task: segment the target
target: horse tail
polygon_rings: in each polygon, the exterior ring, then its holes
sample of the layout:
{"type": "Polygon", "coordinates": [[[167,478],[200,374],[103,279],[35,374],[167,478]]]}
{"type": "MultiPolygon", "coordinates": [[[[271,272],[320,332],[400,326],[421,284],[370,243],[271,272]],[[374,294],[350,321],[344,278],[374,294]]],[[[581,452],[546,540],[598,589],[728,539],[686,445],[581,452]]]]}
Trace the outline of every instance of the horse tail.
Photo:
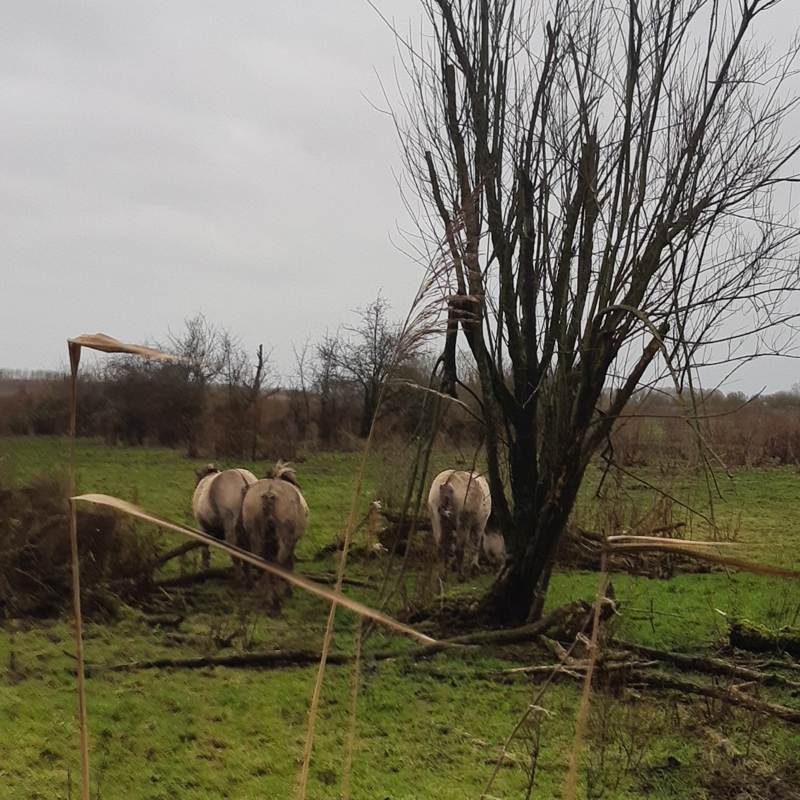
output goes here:
{"type": "Polygon", "coordinates": [[[260,555],[264,558],[270,561],[276,561],[278,550],[278,528],[275,505],[276,505],[276,497],[273,491],[269,491],[261,496],[262,506],[262,551],[260,555]]]}
{"type": "Polygon", "coordinates": [[[282,480],[290,483],[299,488],[301,488],[298,482],[296,472],[290,463],[278,460],[266,477],[277,480],[282,480]]]}

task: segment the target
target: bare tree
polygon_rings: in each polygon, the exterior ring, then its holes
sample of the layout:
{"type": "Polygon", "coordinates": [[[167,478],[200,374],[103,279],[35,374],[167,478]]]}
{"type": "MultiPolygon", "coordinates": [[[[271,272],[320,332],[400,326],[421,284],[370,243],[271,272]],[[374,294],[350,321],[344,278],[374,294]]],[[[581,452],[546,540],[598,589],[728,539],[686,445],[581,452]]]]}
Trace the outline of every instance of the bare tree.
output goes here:
{"type": "Polygon", "coordinates": [[[338,336],[326,333],[316,345],[316,357],[313,369],[313,382],[319,397],[319,436],[322,446],[329,446],[333,442],[337,416],[336,399],[336,391],[341,381],[341,376],[338,369],[340,344],[338,336]]]}
{"type": "Polygon", "coordinates": [[[197,456],[200,449],[200,438],[204,412],[208,406],[209,386],[221,377],[225,368],[225,341],[228,337],[202,314],[198,314],[185,320],[183,330],[179,333],[170,332],[168,346],[160,348],[171,351],[184,358],[186,363],[166,364],[156,366],[162,385],[171,387],[175,403],[186,409],[180,414],[181,439],[186,440],[189,456],[197,456]]]}
{"type": "Polygon", "coordinates": [[[308,427],[311,420],[311,402],[309,392],[310,373],[312,368],[311,361],[311,356],[309,352],[310,342],[307,338],[300,349],[294,343],[292,347],[295,360],[295,384],[300,393],[300,406],[293,404],[299,435],[301,440],[306,437],[308,427]]]}
{"type": "Polygon", "coordinates": [[[260,399],[273,393],[277,390],[269,387],[265,392],[265,386],[275,382],[275,376],[271,361],[271,352],[265,353],[263,344],[259,344],[253,361],[240,341],[224,330],[220,336],[221,359],[223,364],[221,376],[225,383],[228,438],[227,449],[243,456],[247,452],[252,460],[256,460],[261,419],[260,399]]]}
{"type": "MultiPolygon", "coordinates": [[[[261,424],[261,407],[260,400],[266,379],[271,377],[273,384],[275,376],[271,364],[271,352],[265,354],[263,344],[259,344],[256,353],[256,360],[248,380],[245,385],[248,393],[248,405],[251,417],[251,438],[250,457],[251,461],[255,461],[258,453],[258,440],[261,424]]],[[[276,393],[277,389],[273,388],[268,391],[268,395],[276,393]]]]}
{"type": "Polygon", "coordinates": [[[429,27],[419,45],[401,38],[399,45],[412,86],[395,117],[408,167],[406,188],[421,200],[419,221],[432,255],[450,262],[448,329],[443,357],[442,388],[451,392],[457,383],[456,340],[462,336],[474,360],[481,385],[488,466],[494,512],[505,531],[510,557],[487,599],[486,610],[509,622],[539,615],[554,555],[590,459],[606,441],[617,417],[636,388],[671,372],[679,389],[691,388],[697,365],[746,358],[755,332],[761,340],[790,317],[782,308],[788,291],[797,287],[796,226],[776,213],[775,196],[798,147],[781,139],[781,122],[797,101],[781,94],[798,49],[781,56],[753,42],[754,21],[780,0],[423,0],[429,27]]]}
{"type": "Polygon", "coordinates": [[[170,332],[168,349],[187,360],[190,371],[194,380],[204,385],[214,382],[222,375],[226,367],[226,343],[230,344],[230,335],[225,331],[221,330],[208,320],[201,312],[184,321],[184,329],[179,333],[170,332]]]}
{"type": "Polygon", "coordinates": [[[387,300],[380,295],[373,302],[356,311],[360,321],[356,326],[342,328],[348,335],[342,338],[334,352],[335,362],[341,375],[358,385],[362,398],[362,409],[359,433],[360,437],[366,437],[369,433],[373,418],[377,409],[381,388],[395,365],[394,360],[399,338],[399,326],[388,318],[390,307],[387,300]]]}

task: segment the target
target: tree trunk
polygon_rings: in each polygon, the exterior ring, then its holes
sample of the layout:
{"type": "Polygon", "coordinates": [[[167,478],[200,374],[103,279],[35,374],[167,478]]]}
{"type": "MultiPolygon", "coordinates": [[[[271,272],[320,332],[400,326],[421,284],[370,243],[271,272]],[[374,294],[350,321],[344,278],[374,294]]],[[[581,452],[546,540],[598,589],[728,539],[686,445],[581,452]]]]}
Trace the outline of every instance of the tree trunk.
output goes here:
{"type": "Polygon", "coordinates": [[[585,461],[578,456],[571,458],[565,456],[557,473],[558,479],[550,486],[523,484],[517,473],[515,489],[514,526],[506,538],[510,545],[510,559],[489,592],[483,604],[484,611],[503,625],[534,621],[541,617],[556,551],[569,519],[585,469],[585,461]]]}
{"type": "Polygon", "coordinates": [[[367,438],[369,434],[372,425],[372,421],[376,410],[377,398],[377,392],[369,389],[365,390],[359,434],[360,438],[367,438]]]}
{"type": "Polygon", "coordinates": [[[320,442],[323,448],[330,446],[333,436],[333,430],[335,411],[333,402],[328,391],[325,390],[320,393],[320,399],[318,425],[318,430],[320,442]]]}
{"type": "Polygon", "coordinates": [[[257,398],[253,406],[253,422],[251,434],[250,460],[254,462],[257,460],[258,450],[258,437],[260,426],[260,408],[257,398]]]}

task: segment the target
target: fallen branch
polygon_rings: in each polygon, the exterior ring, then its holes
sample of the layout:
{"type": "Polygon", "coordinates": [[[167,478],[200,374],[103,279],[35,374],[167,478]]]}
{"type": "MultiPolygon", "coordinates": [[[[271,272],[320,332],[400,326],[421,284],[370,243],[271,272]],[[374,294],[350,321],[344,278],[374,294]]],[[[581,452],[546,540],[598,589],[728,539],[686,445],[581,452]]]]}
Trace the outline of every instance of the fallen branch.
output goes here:
{"type": "MultiPolygon", "coordinates": [[[[556,609],[537,622],[515,628],[475,632],[409,649],[390,649],[363,654],[363,660],[379,661],[400,658],[420,659],[429,657],[445,650],[457,650],[465,647],[476,646],[512,644],[531,640],[551,629],[558,627],[585,607],[585,603],[575,602],[556,609]]],[[[248,653],[231,655],[182,658],[159,658],[126,663],[105,667],[110,671],[129,671],[154,668],[201,668],[213,666],[234,667],[266,667],[297,666],[319,662],[320,652],[307,650],[288,651],[273,651],[265,653],[248,653]]],[[[353,657],[353,653],[329,652],[327,661],[333,664],[347,664],[353,657]]]]}
{"type": "Polygon", "coordinates": [[[662,650],[640,645],[617,641],[618,645],[626,650],[640,654],[661,662],[669,663],[687,670],[757,682],[769,686],[781,686],[800,690],[800,683],[788,679],[776,674],[768,673],[737,665],[718,658],[697,656],[662,650]]]}
{"type": "MultiPolygon", "coordinates": [[[[332,585],[336,585],[337,576],[332,573],[299,573],[306,577],[318,582],[332,585]]],[[[342,580],[343,585],[367,588],[377,588],[376,584],[372,581],[365,579],[361,579],[350,577],[343,577],[342,580]]]]}
{"type": "Polygon", "coordinates": [[[415,530],[431,530],[432,526],[428,515],[415,515],[409,514],[406,515],[383,508],[380,513],[386,520],[394,525],[399,526],[404,530],[410,529],[413,526],[415,530]]]}
{"type": "Polygon", "coordinates": [[[216,579],[225,579],[233,575],[233,569],[230,567],[215,567],[195,572],[189,573],[182,575],[162,579],[154,582],[154,588],[175,588],[188,586],[216,579]]]}
{"type": "Polygon", "coordinates": [[[677,679],[663,673],[634,672],[628,676],[629,684],[635,683],[652,688],[672,690],[693,694],[720,700],[731,705],[741,706],[758,713],[774,717],[795,724],[800,724],[800,710],[759,700],[741,691],[734,687],[724,688],[713,686],[706,686],[687,681],[677,679]]]}
{"type": "MultiPolygon", "coordinates": [[[[234,574],[233,567],[215,567],[183,575],[162,579],[154,582],[153,587],[158,588],[172,588],[183,587],[212,580],[232,578],[234,574]]],[[[318,583],[332,585],[336,584],[336,576],[328,573],[297,573],[318,583]]],[[[370,581],[353,578],[343,578],[343,585],[371,588],[375,585],[370,581]]]]}
{"type": "Polygon", "coordinates": [[[746,620],[737,620],[730,622],[729,643],[734,647],[754,652],[784,652],[800,658],[800,629],[787,627],[776,630],[771,630],[754,624],[746,620]]]}
{"type": "Polygon", "coordinates": [[[196,549],[198,549],[204,546],[201,542],[193,541],[189,541],[159,556],[156,562],[156,567],[160,567],[172,560],[196,549]]]}
{"type": "Polygon", "coordinates": [[[763,661],[759,661],[757,665],[761,669],[779,669],[793,671],[800,671],[800,663],[778,659],[763,661]]]}
{"type": "MultiPolygon", "coordinates": [[[[259,667],[272,668],[290,666],[299,666],[318,663],[320,656],[319,651],[303,650],[287,650],[261,653],[244,653],[222,656],[210,656],[179,658],[166,657],[119,664],[107,667],[108,672],[131,671],[156,668],[179,668],[194,669],[219,666],[230,667],[259,667]]],[[[352,655],[347,653],[329,653],[328,663],[339,664],[347,663],[352,655]]],[[[104,668],[95,666],[92,670],[104,668]]]]}
{"type": "MultiPolygon", "coordinates": [[[[581,680],[589,662],[570,659],[565,663],[560,664],[523,666],[496,671],[489,674],[512,675],[531,675],[557,673],[562,673],[581,680]]],[[[597,666],[598,673],[647,668],[655,665],[658,661],[615,661],[613,662],[603,662],[597,666]]]]}

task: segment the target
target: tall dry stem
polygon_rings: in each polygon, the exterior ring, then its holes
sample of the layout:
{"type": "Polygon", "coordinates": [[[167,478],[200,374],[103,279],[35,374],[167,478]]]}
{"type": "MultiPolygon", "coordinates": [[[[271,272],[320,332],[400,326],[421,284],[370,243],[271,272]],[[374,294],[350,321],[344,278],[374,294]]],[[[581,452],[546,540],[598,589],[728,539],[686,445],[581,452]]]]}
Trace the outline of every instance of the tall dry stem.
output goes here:
{"type": "Polygon", "coordinates": [[[70,498],[69,502],[70,516],[69,532],[71,555],[72,592],[78,699],[78,715],[80,738],[81,784],[81,800],[90,800],[90,790],[88,726],[86,706],[84,652],[80,589],[80,570],[77,531],[77,513],[73,497],[76,492],[76,444],[77,410],[77,377],[81,351],[81,346],[69,341],[68,347],[71,371],[70,396],[70,458],[69,481],[70,498]]]}
{"type": "MultiPolygon", "coordinates": [[[[441,273],[446,270],[447,265],[433,261],[423,279],[399,333],[391,360],[391,364],[381,385],[367,436],[363,448],[353,492],[352,502],[341,546],[340,560],[337,568],[336,591],[340,592],[347,562],[347,557],[355,528],[367,461],[375,434],[376,421],[384,399],[388,382],[394,374],[398,364],[402,362],[406,354],[416,352],[426,338],[438,330],[437,324],[441,310],[440,297],[430,298],[431,289],[437,285],[441,273]]],[[[321,652],[320,661],[311,698],[303,760],[296,793],[298,800],[305,800],[314,741],[319,702],[335,622],[336,606],[335,601],[329,610],[321,652]]]]}
{"type": "Polygon", "coordinates": [[[575,726],[575,736],[571,750],[568,771],[564,783],[563,800],[575,800],[577,795],[577,774],[586,731],[590,701],[592,680],[598,653],[598,645],[601,609],[608,582],[607,557],[603,554],[601,562],[601,573],[597,589],[594,610],[588,661],[575,726]]]}
{"type": "Polygon", "coordinates": [[[81,800],[90,800],[90,789],[88,723],[86,705],[84,649],[80,591],[80,569],[77,530],[77,519],[74,498],[76,491],[77,380],[82,348],[85,347],[107,353],[125,353],[163,360],[180,360],[173,356],[145,346],[124,343],[105,334],[97,333],[83,335],[67,340],[71,371],[70,392],[70,462],[69,474],[70,514],[69,534],[70,538],[72,588],[78,700],[78,715],[80,735],[81,779],[81,800]]]}

